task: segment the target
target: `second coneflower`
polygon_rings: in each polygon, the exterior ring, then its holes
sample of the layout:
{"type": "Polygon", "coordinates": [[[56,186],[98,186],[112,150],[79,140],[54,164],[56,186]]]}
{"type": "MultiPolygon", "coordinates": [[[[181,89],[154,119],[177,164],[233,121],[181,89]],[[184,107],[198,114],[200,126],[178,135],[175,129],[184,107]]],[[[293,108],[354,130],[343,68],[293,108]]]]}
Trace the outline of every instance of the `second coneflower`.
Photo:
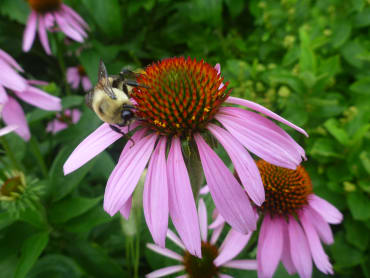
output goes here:
{"type": "MultiPolygon", "coordinates": [[[[246,233],[256,229],[256,217],[244,188],[256,205],[261,205],[265,198],[262,181],[255,163],[247,149],[264,159],[278,165],[294,169],[301,162],[304,151],[289,135],[274,123],[258,114],[238,107],[222,106],[227,103],[243,105],[284,123],[305,134],[303,130],[265,108],[253,102],[228,96],[231,91],[228,87],[228,83],[223,83],[219,65],[213,67],[203,61],[181,58],[168,58],[147,67],[137,81],[146,86],[133,89],[131,96],[135,102],[138,128],[132,138],[134,145],[127,144],[123,150],[118,163],[108,181],[104,198],[104,209],[111,215],[120,212],[127,217],[131,204],[131,197],[142,172],[148,163],[148,172],[144,188],[144,211],[147,223],[155,242],[164,247],[169,215],[187,249],[192,254],[200,256],[201,250],[201,243],[195,202],[184,157],[189,153],[199,157],[213,199],[219,212],[232,227],[239,232],[246,233]],[[242,187],[208,142],[215,139],[224,147],[240,177],[242,187]]],[[[64,165],[65,174],[71,173],[123,136],[110,128],[108,124],[103,124],[83,141],[74,151],[64,165]]],[[[122,128],[122,132],[127,132],[128,128],[122,128]]]]}

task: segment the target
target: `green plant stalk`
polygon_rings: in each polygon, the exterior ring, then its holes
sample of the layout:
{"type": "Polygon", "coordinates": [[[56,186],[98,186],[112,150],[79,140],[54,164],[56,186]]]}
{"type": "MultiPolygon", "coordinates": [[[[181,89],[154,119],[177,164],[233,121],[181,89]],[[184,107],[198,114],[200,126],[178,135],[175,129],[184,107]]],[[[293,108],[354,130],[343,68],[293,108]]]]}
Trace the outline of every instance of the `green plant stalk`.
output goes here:
{"type": "Polygon", "coordinates": [[[139,278],[139,273],[140,255],[140,232],[139,232],[141,221],[141,210],[136,210],[136,216],[137,214],[136,220],[137,218],[136,225],[136,231],[137,229],[136,238],[136,242],[135,248],[136,250],[134,258],[134,278],[139,278]]]}
{"type": "Polygon", "coordinates": [[[6,139],[5,139],[4,136],[0,137],[0,140],[3,147],[7,156],[10,160],[14,168],[18,170],[22,170],[21,164],[19,163],[14,154],[10,148],[8,143],[6,139]]]}
{"type": "Polygon", "coordinates": [[[30,144],[31,150],[37,161],[41,169],[41,171],[44,177],[47,178],[48,176],[48,170],[45,162],[40,150],[38,143],[34,137],[32,135],[30,142],[30,144]]]}
{"type": "Polygon", "coordinates": [[[71,95],[71,93],[69,85],[66,78],[66,68],[63,57],[64,49],[64,45],[62,41],[58,39],[56,35],[55,34],[54,38],[56,42],[57,50],[57,58],[58,62],[63,78],[63,82],[65,86],[66,94],[67,96],[71,95]]]}

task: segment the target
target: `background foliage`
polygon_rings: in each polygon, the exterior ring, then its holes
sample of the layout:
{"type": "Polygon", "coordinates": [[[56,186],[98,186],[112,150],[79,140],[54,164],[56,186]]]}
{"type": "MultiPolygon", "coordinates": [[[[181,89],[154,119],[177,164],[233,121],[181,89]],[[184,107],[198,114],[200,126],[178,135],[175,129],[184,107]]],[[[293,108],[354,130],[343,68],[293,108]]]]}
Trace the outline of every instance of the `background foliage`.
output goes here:
{"type": "MultiPolygon", "coordinates": [[[[304,128],[311,135],[307,139],[289,130],[306,150],[309,159],[304,164],[312,178],[315,192],[337,206],[344,213],[344,224],[335,227],[335,243],[326,249],[332,259],[337,277],[370,277],[370,255],[369,251],[370,215],[370,1],[360,0],[299,0],[250,0],[194,0],[186,1],[150,0],[136,1],[102,0],[63,1],[78,12],[88,23],[91,29],[88,40],[83,45],[73,42],[65,46],[63,34],[49,34],[54,56],[46,56],[37,38],[30,53],[23,53],[21,49],[24,26],[30,11],[25,0],[2,0],[0,4],[0,47],[12,55],[24,67],[27,77],[50,81],[45,90],[63,99],[63,108],[80,107],[84,115],[79,123],[53,136],[45,132],[46,123],[54,117],[55,113],[32,109],[24,105],[33,136],[28,144],[13,134],[5,136],[28,178],[38,178],[37,184],[44,188],[41,200],[16,218],[4,210],[0,210],[0,277],[132,277],[137,270],[140,277],[169,262],[154,255],[144,247],[151,239],[141,214],[140,199],[136,203],[137,209],[129,222],[124,221],[117,215],[111,219],[102,209],[102,199],[105,183],[124,143],[123,139],[76,172],[64,177],[62,171],[62,165],[75,146],[99,125],[99,119],[83,105],[83,91],[73,92],[65,81],[65,70],[67,66],[83,65],[92,82],[96,82],[98,61],[102,57],[110,73],[117,73],[123,66],[142,67],[161,58],[173,56],[190,56],[214,64],[219,62],[226,81],[230,80],[234,95],[250,99],[264,105],[304,128]]],[[[256,245],[252,241],[244,255],[252,256],[256,245]]],[[[275,277],[288,277],[287,273],[280,268],[275,277]]],[[[321,277],[320,272],[314,272],[315,277],[321,277]]],[[[1,163],[2,172],[6,164],[1,163]]]]}

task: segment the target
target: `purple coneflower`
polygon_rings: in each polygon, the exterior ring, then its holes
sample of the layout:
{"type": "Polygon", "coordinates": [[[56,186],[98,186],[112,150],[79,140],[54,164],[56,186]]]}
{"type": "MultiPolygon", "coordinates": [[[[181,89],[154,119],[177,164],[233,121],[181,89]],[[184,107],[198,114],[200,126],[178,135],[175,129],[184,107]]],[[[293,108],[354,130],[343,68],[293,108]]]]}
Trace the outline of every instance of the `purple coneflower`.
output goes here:
{"type": "Polygon", "coordinates": [[[22,108],[13,96],[15,96],[32,105],[45,110],[52,110],[56,111],[61,110],[61,101],[59,98],[52,96],[41,90],[30,85],[43,85],[48,83],[41,81],[24,79],[17,71],[23,72],[23,70],[13,58],[4,51],[0,50],[0,105],[2,105],[2,110],[1,115],[5,123],[10,126],[17,126],[15,132],[25,140],[29,140],[30,134],[25,115],[22,108]],[[4,88],[12,90],[13,94],[12,94],[4,88]]]}
{"type": "Polygon", "coordinates": [[[52,132],[50,133],[54,134],[62,130],[66,129],[69,125],[74,124],[78,122],[81,116],[81,112],[77,109],[68,109],[60,113],[57,114],[55,119],[48,123],[46,130],[48,132],[52,132]]]}
{"type": "MultiPolygon", "coordinates": [[[[333,236],[329,224],[339,224],[342,220],[342,214],[331,204],[313,193],[310,177],[301,165],[295,170],[275,166],[260,159],[257,163],[265,188],[266,200],[258,210],[263,218],[257,248],[258,278],[268,278],[272,277],[278,265],[280,259],[290,275],[297,272],[301,278],[311,277],[312,271],[312,260],[320,271],[326,274],[333,274],[332,266],[322,246],[321,241],[327,244],[333,244],[333,236]]],[[[225,222],[219,215],[211,225],[212,229],[225,222]]]]}
{"type": "MultiPolygon", "coordinates": [[[[169,215],[187,249],[191,254],[201,255],[201,244],[196,207],[189,176],[185,161],[191,156],[200,160],[212,197],[219,212],[234,229],[245,234],[256,228],[256,217],[245,191],[257,205],[261,205],[265,198],[262,181],[256,165],[247,149],[273,163],[295,169],[304,155],[303,149],[284,131],[274,123],[258,114],[238,107],[223,107],[227,103],[244,105],[280,121],[306,134],[303,130],[265,108],[253,102],[237,98],[229,97],[228,83],[223,84],[219,64],[214,68],[206,62],[182,58],[166,58],[147,67],[144,74],[136,80],[147,87],[134,88],[131,95],[135,103],[137,116],[141,120],[136,122],[137,129],[132,138],[134,145],[128,143],[123,150],[120,158],[108,181],[104,198],[104,208],[111,216],[119,211],[125,216],[129,215],[132,194],[145,167],[149,163],[144,190],[143,204],[147,223],[154,240],[159,246],[164,247],[169,215]],[[241,176],[242,187],[227,167],[210,146],[210,142],[215,142],[214,138],[225,148],[236,170],[241,176]],[[240,217],[246,213],[249,217],[240,217]]],[[[64,173],[68,174],[80,167],[122,136],[113,130],[105,123],[85,139],[74,151],[64,165],[64,173]]],[[[121,132],[127,132],[127,126],[121,132]]]]}
{"type": "Polygon", "coordinates": [[[33,43],[37,29],[41,43],[47,54],[51,54],[47,33],[47,30],[51,31],[55,30],[54,26],[56,22],[63,33],[72,39],[82,43],[87,36],[86,30],[88,30],[88,25],[73,9],[62,3],[62,0],[27,0],[32,10],[29,16],[23,38],[23,51],[29,51],[33,43]]]}
{"type": "Polygon", "coordinates": [[[195,257],[186,250],[184,245],[174,232],[168,231],[167,237],[183,250],[183,254],[181,255],[171,250],[157,246],[153,244],[147,244],[147,247],[155,252],[180,262],[180,264],[160,269],[145,276],[148,278],[155,278],[162,277],[179,272],[184,272],[186,273],[177,277],[185,278],[232,278],[231,276],[221,273],[222,268],[230,268],[248,270],[257,270],[257,260],[233,260],[247,244],[251,236],[251,233],[246,234],[242,234],[232,229],[228,233],[220,247],[217,242],[223,229],[223,225],[221,225],[214,230],[210,239],[208,241],[208,232],[207,213],[206,206],[201,198],[198,205],[198,211],[201,234],[201,240],[202,258],[195,257]]]}
{"type": "Polygon", "coordinates": [[[84,68],[80,65],[76,67],[69,67],[67,70],[67,75],[66,75],[68,83],[70,84],[73,89],[77,89],[78,88],[80,83],[82,83],[82,86],[85,92],[92,88],[92,85],[88,77],[84,68]]]}

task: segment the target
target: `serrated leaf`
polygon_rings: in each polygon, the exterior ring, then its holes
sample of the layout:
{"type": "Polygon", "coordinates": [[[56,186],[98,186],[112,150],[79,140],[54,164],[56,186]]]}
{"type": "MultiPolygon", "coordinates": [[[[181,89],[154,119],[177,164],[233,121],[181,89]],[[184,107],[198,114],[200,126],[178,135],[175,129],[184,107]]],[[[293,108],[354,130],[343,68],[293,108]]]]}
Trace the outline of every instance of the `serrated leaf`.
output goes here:
{"type": "Polygon", "coordinates": [[[368,196],[361,192],[353,192],[349,194],[348,193],[347,202],[352,215],[355,220],[366,220],[370,219],[370,199],[368,196]]]}
{"type": "Polygon", "coordinates": [[[43,251],[47,244],[49,240],[49,232],[45,231],[31,235],[23,244],[21,250],[21,256],[18,264],[16,270],[14,277],[17,278],[21,278],[25,277],[43,251]]]}
{"type": "Polygon", "coordinates": [[[54,204],[50,209],[50,219],[55,223],[63,223],[69,220],[82,214],[91,209],[95,206],[102,200],[102,196],[95,198],[75,197],[71,197],[60,201],[54,204]]]}

